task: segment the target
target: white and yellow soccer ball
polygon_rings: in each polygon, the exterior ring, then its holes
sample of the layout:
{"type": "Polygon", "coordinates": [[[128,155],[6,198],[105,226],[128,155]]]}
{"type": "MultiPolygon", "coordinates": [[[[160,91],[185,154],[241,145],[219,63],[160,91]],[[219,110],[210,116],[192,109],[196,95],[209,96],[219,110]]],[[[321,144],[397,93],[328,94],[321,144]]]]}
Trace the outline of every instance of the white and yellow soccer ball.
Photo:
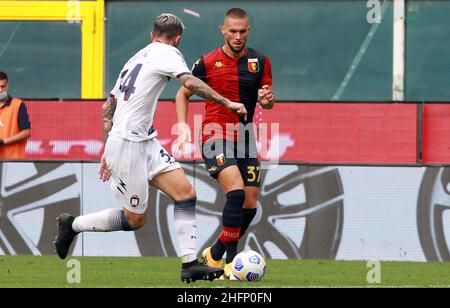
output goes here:
{"type": "Polygon", "coordinates": [[[238,253],[233,261],[232,268],[232,272],[235,277],[240,281],[249,281],[247,282],[257,281],[261,280],[265,274],[266,270],[266,264],[264,258],[257,252],[253,250],[250,250],[238,253]]]}

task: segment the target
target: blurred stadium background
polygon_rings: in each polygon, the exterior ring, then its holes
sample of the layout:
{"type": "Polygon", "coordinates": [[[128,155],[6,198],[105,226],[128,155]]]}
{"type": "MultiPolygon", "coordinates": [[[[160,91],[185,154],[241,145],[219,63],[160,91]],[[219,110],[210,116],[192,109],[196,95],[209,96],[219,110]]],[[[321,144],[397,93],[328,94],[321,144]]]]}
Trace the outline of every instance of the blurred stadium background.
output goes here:
{"type": "MultiPolygon", "coordinates": [[[[31,117],[32,136],[27,145],[28,162],[1,162],[0,229],[0,255],[53,255],[52,241],[56,230],[54,218],[65,210],[79,215],[118,205],[108,187],[97,179],[97,163],[102,153],[101,106],[125,61],[148,42],[153,19],[162,12],[171,12],[179,16],[187,26],[180,47],[189,66],[202,54],[222,44],[223,39],[218,29],[226,10],[234,6],[244,8],[250,15],[251,32],[248,44],[271,56],[275,91],[280,102],[272,111],[259,110],[256,123],[280,123],[279,133],[271,136],[273,146],[280,145],[280,152],[262,157],[269,163],[263,175],[259,214],[241,245],[258,250],[268,259],[313,259],[407,261],[450,261],[450,169],[446,168],[450,160],[450,1],[424,0],[369,1],[365,0],[228,1],[0,1],[0,69],[9,74],[11,94],[25,99],[31,117]],[[394,7],[403,3],[405,8],[399,11],[399,31],[394,36],[394,7]]],[[[86,233],[78,238],[72,253],[76,256],[175,256],[177,249],[172,223],[172,205],[165,195],[151,189],[150,220],[144,229],[133,233],[98,234],[86,233]]],[[[220,230],[220,208],[224,197],[210,179],[200,159],[182,158],[186,170],[198,191],[199,246],[210,244],[220,230]]],[[[173,100],[179,85],[172,80],[163,93],[156,117],[156,124],[161,142],[169,149],[174,139],[170,129],[176,120],[173,100]]],[[[202,102],[195,102],[189,119],[203,112],[202,102]]]]}

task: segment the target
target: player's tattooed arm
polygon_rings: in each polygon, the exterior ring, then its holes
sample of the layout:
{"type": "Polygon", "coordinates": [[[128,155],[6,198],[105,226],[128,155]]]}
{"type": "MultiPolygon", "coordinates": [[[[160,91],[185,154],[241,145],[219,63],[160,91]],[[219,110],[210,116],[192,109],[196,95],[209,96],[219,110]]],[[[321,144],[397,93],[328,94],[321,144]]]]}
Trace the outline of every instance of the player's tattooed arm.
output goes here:
{"type": "Polygon", "coordinates": [[[109,96],[105,103],[102,105],[103,123],[103,137],[105,141],[106,141],[108,134],[112,127],[112,120],[116,109],[117,101],[113,96],[109,96]]]}
{"type": "Polygon", "coordinates": [[[179,77],[180,83],[194,94],[195,94],[208,100],[211,100],[220,104],[227,107],[230,101],[220,95],[212,89],[205,83],[201,80],[194,76],[190,74],[184,74],[179,77]]]}
{"type": "Polygon", "coordinates": [[[213,101],[229,109],[230,111],[235,112],[242,116],[246,119],[247,111],[244,105],[240,103],[233,102],[225,98],[215,91],[204,82],[200,79],[190,74],[184,74],[180,76],[179,75],[178,79],[182,85],[186,88],[191,92],[205,99],[213,101]]]}

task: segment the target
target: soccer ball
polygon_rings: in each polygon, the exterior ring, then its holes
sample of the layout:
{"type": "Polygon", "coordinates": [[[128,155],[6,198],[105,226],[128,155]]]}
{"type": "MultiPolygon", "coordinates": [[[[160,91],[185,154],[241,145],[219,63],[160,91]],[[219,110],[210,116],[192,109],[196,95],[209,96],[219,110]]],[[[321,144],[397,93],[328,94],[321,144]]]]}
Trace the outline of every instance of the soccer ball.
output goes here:
{"type": "Polygon", "coordinates": [[[266,266],[264,258],[257,252],[252,250],[248,250],[250,251],[245,251],[238,254],[236,256],[233,260],[232,267],[232,272],[235,277],[240,281],[247,281],[249,282],[254,281],[258,281],[263,278],[266,270],[266,266]]]}

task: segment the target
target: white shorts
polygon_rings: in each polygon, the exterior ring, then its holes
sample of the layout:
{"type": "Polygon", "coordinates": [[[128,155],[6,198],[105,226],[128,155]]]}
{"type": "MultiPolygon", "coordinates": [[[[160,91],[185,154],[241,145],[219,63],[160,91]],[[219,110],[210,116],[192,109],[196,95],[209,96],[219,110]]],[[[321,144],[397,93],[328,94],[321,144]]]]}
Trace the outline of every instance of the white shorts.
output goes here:
{"type": "Polygon", "coordinates": [[[104,155],[108,168],[111,172],[111,187],[119,201],[125,208],[131,212],[138,214],[142,214],[146,211],[148,202],[149,181],[159,174],[181,168],[180,164],[162,147],[156,138],[139,142],[132,141],[115,136],[109,136],[105,148],[104,155]]]}

